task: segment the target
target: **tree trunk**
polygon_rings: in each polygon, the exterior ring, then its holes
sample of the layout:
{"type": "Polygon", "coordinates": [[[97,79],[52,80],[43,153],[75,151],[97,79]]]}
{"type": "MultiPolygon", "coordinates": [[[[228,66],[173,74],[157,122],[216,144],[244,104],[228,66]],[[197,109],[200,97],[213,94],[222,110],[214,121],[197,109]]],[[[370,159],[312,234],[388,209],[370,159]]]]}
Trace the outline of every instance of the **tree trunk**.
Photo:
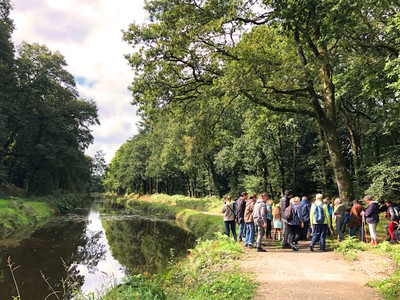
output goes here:
{"type": "Polygon", "coordinates": [[[279,148],[278,163],[279,169],[281,176],[281,189],[282,195],[286,187],[285,188],[286,183],[285,176],[284,165],[282,157],[283,147],[281,136],[281,131],[280,126],[277,127],[278,133],[277,131],[278,135],[277,134],[279,148]]]}

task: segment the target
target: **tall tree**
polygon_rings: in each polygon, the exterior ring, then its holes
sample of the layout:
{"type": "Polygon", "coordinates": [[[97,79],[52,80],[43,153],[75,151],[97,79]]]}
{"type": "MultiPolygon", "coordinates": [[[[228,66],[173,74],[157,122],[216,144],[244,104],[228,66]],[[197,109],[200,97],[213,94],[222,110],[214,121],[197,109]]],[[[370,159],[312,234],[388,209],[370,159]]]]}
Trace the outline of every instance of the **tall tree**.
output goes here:
{"type": "MultiPolygon", "coordinates": [[[[386,56],[392,54],[394,38],[386,33],[386,22],[396,14],[398,7],[394,0],[373,0],[353,2],[332,0],[320,1],[309,0],[305,1],[288,0],[260,1],[154,0],[147,3],[145,8],[149,11],[151,23],[143,26],[131,25],[124,35],[126,41],[139,48],[138,52],[127,57],[131,65],[137,72],[131,88],[135,102],[148,114],[163,107],[189,106],[196,101],[205,101],[211,98],[215,101],[228,101],[241,95],[257,104],[277,112],[302,114],[313,118],[324,135],[340,196],[345,201],[350,201],[353,196],[352,181],[342,152],[338,129],[338,103],[335,82],[335,75],[347,54],[348,47],[353,47],[361,54],[365,48],[381,49],[380,56],[386,56]]],[[[354,83],[359,78],[347,78],[354,83]]]]}

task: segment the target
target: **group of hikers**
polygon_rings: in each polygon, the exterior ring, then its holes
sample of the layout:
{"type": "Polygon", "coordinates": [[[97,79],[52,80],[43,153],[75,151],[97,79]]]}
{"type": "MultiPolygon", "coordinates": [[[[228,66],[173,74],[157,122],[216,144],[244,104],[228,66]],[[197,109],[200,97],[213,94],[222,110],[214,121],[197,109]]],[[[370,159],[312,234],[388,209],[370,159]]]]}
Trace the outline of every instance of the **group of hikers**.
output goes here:
{"type": "MultiPolygon", "coordinates": [[[[300,240],[306,241],[311,238],[309,249],[314,252],[314,247],[318,242],[321,252],[326,250],[326,235],[334,235],[333,224],[334,220],[338,241],[342,241],[348,226],[349,228],[349,235],[353,237],[357,233],[361,241],[368,242],[366,224],[368,224],[371,245],[378,245],[376,230],[379,219],[379,203],[370,195],[365,196],[364,200],[368,205],[366,209],[358,200],[354,200],[351,208],[347,208],[342,202],[340,198],[336,198],[332,206],[330,197],[325,197],[321,194],[317,194],[311,204],[305,195],[301,198],[293,195],[292,190],[286,190],[280,204],[275,206],[268,193],[263,193],[258,196],[254,195],[248,196],[247,192],[243,192],[239,198],[232,201],[230,196],[226,196],[226,201],[222,209],[224,216],[226,235],[230,236],[231,231],[235,240],[244,241],[245,246],[251,248],[255,247],[259,253],[267,251],[261,247],[261,242],[264,235],[269,239],[282,241],[282,248],[290,248],[295,251],[299,250],[297,245],[300,240]],[[239,228],[238,237],[236,233],[236,223],[239,228]],[[257,239],[254,245],[256,231],[257,239]],[[272,229],[275,230],[272,238],[272,229]]],[[[385,226],[388,234],[388,240],[392,243],[397,243],[399,239],[399,209],[389,199],[386,203],[386,216],[390,224],[385,226]]]]}

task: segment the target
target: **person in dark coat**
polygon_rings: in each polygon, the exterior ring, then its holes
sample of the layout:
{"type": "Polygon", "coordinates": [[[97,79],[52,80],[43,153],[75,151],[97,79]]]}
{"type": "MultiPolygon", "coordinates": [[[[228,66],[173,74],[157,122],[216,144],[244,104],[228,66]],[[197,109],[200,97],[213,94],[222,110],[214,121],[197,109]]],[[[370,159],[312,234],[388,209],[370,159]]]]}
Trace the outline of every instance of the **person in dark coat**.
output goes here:
{"type": "Polygon", "coordinates": [[[289,248],[290,246],[288,243],[288,236],[287,221],[284,219],[283,214],[285,210],[290,204],[290,200],[293,196],[293,194],[292,190],[289,189],[284,192],[284,196],[281,200],[281,205],[282,219],[283,231],[282,248],[289,248]]]}
{"type": "Polygon", "coordinates": [[[237,222],[239,226],[238,239],[240,243],[242,241],[242,237],[244,237],[245,233],[245,226],[244,215],[246,206],[247,196],[248,195],[247,192],[243,192],[239,198],[236,202],[237,203],[236,216],[236,222],[237,222]]]}
{"type": "Polygon", "coordinates": [[[298,197],[294,197],[294,198],[290,200],[290,205],[292,208],[293,216],[291,220],[287,220],[287,226],[289,234],[288,239],[289,244],[292,249],[292,250],[296,251],[298,250],[297,246],[297,242],[300,240],[301,236],[301,230],[304,226],[302,213],[302,209],[300,205],[300,198],[298,197]]]}
{"type": "Polygon", "coordinates": [[[365,212],[360,213],[365,217],[368,224],[371,237],[371,244],[373,245],[377,245],[377,238],[376,229],[377,225],[379,222],[379,204],[378,202],[374,200],[373,196],[369,195],[368,195],[364,197],[364,201],[368,202],[368,206],[365,212]]]}
{"type": "Polygon", "coordinates": [[[307,196],[303,196],[301,202],[300,201],[300,206],[302,210],[302,214],[304,226],[302,229],[302,235],[301,240],[306,241],[307,239],[307,232],[309,231],[310,225],[310,215],[311,209],[310,211],[311,206],[309,202],[307,200],[307,196]]]}

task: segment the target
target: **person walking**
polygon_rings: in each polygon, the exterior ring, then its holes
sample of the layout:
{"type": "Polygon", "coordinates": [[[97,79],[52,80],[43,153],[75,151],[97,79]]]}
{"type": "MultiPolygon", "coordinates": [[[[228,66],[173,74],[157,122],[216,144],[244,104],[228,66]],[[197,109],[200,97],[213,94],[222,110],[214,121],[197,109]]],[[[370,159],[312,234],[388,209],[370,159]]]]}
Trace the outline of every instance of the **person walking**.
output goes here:
{"type": "Polygon", "coordinates": [[[314,246],[320,239],[320,250],[325,252],[326,236],[327,231],[330,226],[330,221],[328,209],[327,205],[322,202],[323,196],[322,194],[317,194],[315,203],[312,205],[311,209],[310,222],[313,229],[313,235],[312,240],[310,246],[310,250],[314,252],[314,246]]]}
{"type": "Polygon", "coordinates": [[[245,247],[247,247],[252,248],[254,243],[255,235],[255,229],[253,213],[256,199],[256,195],[252,195],[246,203],[245,214],[244,212],[245,229],[246,233],[245,234],[245,247]]]}
{"type": "Polygon", "coordinates": [[[398,207],[394,207],[392,201],[388,200],[385,202],[387,209],[386,213],[386,217],[389,221],[389,225],[385,225],[386,230],[390,237],[390,242],[392,243],[396,243],[397,241],[394,235],[394,231],[396,227],[399,223],[400,217],[399,209],[398,207]]]}
{"type": "Polygon", "coordinates": [[[310,205],[307,200],[307,196],[304,195],[300,203],[300,208],[301,206],[303,220],[304,226],[302,229],[302,233],[301,240],[306,241],[307,239],[307,233],[310,227],[310,205]]]}
{"type": "Polygon", "coordinates": [[[232,231],[232,234],[235,241],[237,240],[236,230],[235,215],[234,207],[230,196],[226,196],[226,201],[222,209],[222,212],[224,220],[226,234],[229,238],[230,234],[230,231],[232,231]]]}
{"type": "Polygon", "coordinates": [[[302,210],[300,204],[300,199],[299,197],[295,197],[290,200],[290,204],[287,210],[291,210],[292,217],[287,217],[288,232],[289,231],[288,241],[290,246],[294,251],[298,251],[298,249],[297,244],[301,237],[301,231],[304,226],[302,214],[302,210]]]}
{"type": "Polygon", "coordinates": [[[335,208],[335,209],[333,214],[335,219],[336,229],[338,236],[338,240],[339,242],[343,241],[344,237],[344,234],[342,230],[345,217],[346,208],[342,203],[341,199],[340,198],[336,198],[334,202],[335,208]]]}
{"type": "Polygon", "coordinates": [[[245,234],[244,228],[245,228],[244,214],[245,212],[247,196],[248,195],[247,192],[242,192],[241,195],[236,202],[237,203],[236,214],[236,221],[239,226],[238,238],[239,242],[242,242],[242,238],[245,234]]]}
{"type": "Polygon", "coordinates": [[[258,231],[258,234],[256,244],[257,252],[266,252],[266,250],[262,249],[261,244],[262,238],[265,232],[265,229],[267,225],[267,219],[265,205],[267,198],[266,193],[261,193],[263,194],[260,194],[258,199],[254,207],[253,217],[254,219],[254,223],[257,227],[258,231]]]}
{"type": "Polygon", "coordinates": [[[267,218],[266,236],[267,239],[272,239],[272,233],[271,235],[272,229],[272,222],[273,218],[272,209],[273,201],[270,199],[268,194],[266,194],[267,196],[266,208],[267,218]]]}
{"type": "Polygon", "coordinates": [[[293,196],[293,194],[292,190],[289,189],[284,192],[284,196],[281,200],[281,204],[282,218],[283,231],[282,248],[290,248],[290,246],[288,243],[288,237],[287,222],[284,217],[283,214],[283,213],[285,210],[290,204],[290,200],[293,196]]]}
{"type": "Polygon", "coordinates": [[[366,201],[368,205],[367,209],[363,212],[360,214],[365,217],[367,222],[369,226],[369,230],[371,238],[371,244],[373,245],[377,245],[377,238],[376,229],[377,225],[379,222],[379,202],[375,201],[372,195],[368,195],[364,197],[364,201],[366,201]]]}
{"type": "Polygon", "coordinates": [[[362,217],[361,213],[364,209],[357,199],[356,199],[354,200],[353,201],[353,205],[350,211],[350,219],[349,228],[350,226],[349,234],[351,237],[355,236],[355,232],[358,232],[360,240],[365,242],[366,238],[364,233],[362,229],[362,217]]]}

